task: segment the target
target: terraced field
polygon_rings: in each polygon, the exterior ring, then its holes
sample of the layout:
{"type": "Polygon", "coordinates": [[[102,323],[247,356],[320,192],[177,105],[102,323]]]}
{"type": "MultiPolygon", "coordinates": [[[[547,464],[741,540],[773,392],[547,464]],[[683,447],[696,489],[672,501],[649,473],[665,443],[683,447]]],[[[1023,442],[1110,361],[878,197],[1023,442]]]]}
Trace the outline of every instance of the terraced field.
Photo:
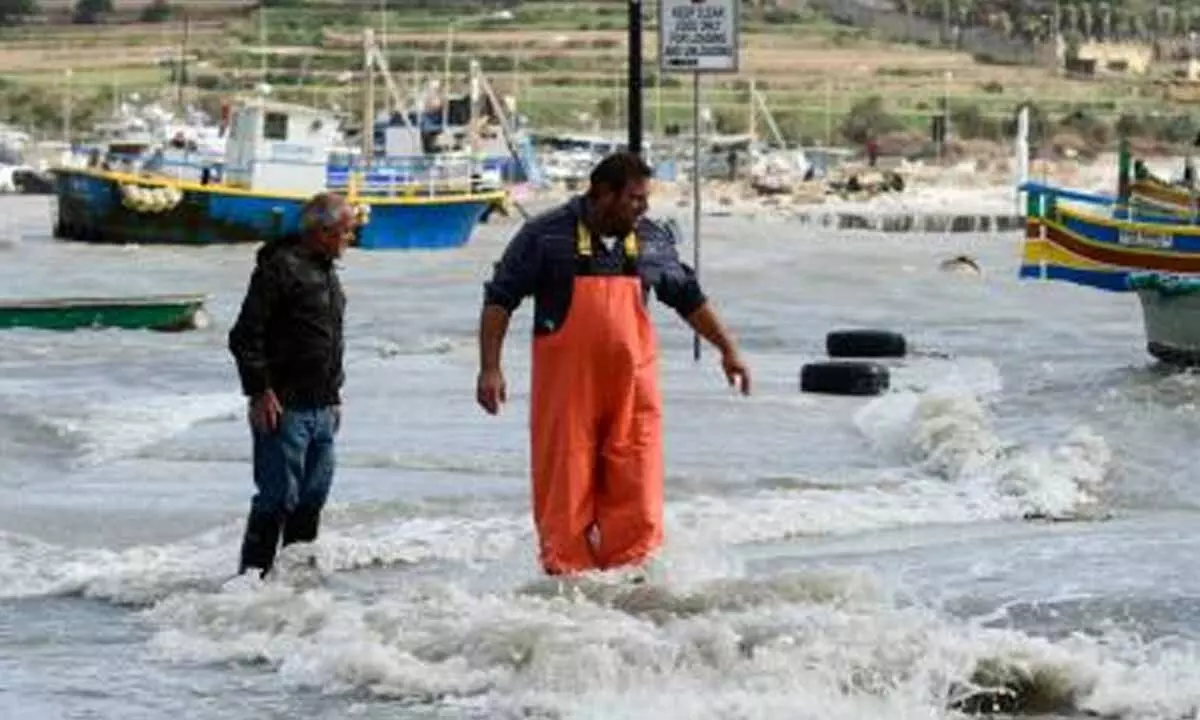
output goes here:
{"type": "MultiPolygon", "coordinates": [[[[185,51],[183,13],[187,14],[188,99],[210,103],[266,80],[279,98],[330,103],[353,109],[361,104],[361,28],[371,25],[380,35],[398,84],[406,88],[413,80],[442,76],[449,45],[452,77],[461,87],[469,60],[477,58],[497,92],[517,97],[519,110],[540,125],[575,126],[583,114],[607,127],[621,128],[625,74],[625,4],[614,1],[524,1],[505,13],[496,13],[497,3],[443,2],[420,8],[414,2],[390,1],[384,14],[378,2],[320,3],[257,12],[234,0],[180,3],[168,23],[84,27],[55,24],[0,34],[0,77],[25,85],[51,86],[54,92],[111,97],[114,91],[162,92],[174,99],[173,66],[185,51]]],[[[749,10],[744,14],[742,73],[704,79],[704,100],[725,130],[740,130],[749,116],[749,81],[754,80],[787,135],[835,140],[838,123],[854,103],[873,94],[882,97],[886,109],[915,129],[927,127],[929,116],[947,95],[953,104],[970,104],[987,118],[1009,118],[1020,101],[1033,100],[1052,112],[1065,113],[1081,107],[1109,113],[1155,109],[1162,105],[1161,93],[1141,82],[1070,80],[1043,68],[984,66],[965,54],[875,42],[856,29],[837,26],[802,13],[776,10],[749,10]]],[[[690,119],[690,80],[675,75],[658,78],[655,66],[655,3],[647,2],[647,120],[657,127],[690,119]]],[[[121,0],[118,15],[135,17],[148,2],[121,0]]],[[[53,0],[42,5],[52,17],[68,12],[66,0],[53,0]]]]}

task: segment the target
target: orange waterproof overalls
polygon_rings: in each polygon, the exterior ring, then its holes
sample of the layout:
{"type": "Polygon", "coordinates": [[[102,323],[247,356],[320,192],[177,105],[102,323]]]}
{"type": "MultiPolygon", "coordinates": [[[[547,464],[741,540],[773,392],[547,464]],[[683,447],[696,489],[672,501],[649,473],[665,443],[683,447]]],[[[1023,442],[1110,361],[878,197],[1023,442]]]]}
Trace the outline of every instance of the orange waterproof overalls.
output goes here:
{"type": "Polygon", "coordinates": [[[534,338],[531,392],[531,446],[533,507],[543,569],[552,576],[640,563],[663,543],[663,463],[656,335],[646,306],[637,265],[640,244],[633,233],[624,239],[624,263],[614,271],[601,268],[594,257],[592,236],[580,223],[576,232],[576,272],[569,308],[560,330],[534,338]]]}

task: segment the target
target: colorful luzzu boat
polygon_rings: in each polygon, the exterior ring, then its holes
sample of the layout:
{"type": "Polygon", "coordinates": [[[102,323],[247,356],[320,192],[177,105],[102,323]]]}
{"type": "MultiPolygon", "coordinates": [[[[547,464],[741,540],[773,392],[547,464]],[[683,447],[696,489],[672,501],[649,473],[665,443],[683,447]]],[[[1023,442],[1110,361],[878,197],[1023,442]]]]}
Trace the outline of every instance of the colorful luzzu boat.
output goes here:
{"type": "MultiPolygon", "coordinates": [[[[221,183],[184,180],[164,174],[118,172],[103,168],[55,168],[58,208],[54,231],[56,237],[92,243],[204,245],[261,241],[273,235],[297,231],[302,204],[315,193],[326,190],[327,159],[338,123],[331,113],[307,107],[255,101],[237,108],[231,121],[221,183]]],[[[358,246],[367,249],[429,249],[457,247],[466,244],[487,208],[505,201],[504,191],[474,192],[469,179],[451,189],[426,183],[397,188],[393,193],[359,193],[353,181],[345,193],[359,211],[358,246]]]]}
{"type": "Polygon", "coordinates": [[[1119,190],[1115,197],[1090,194],[1034,183],[1023,183],[1020,188],[1027,193],[1027,223],[1020,274],[1021,278],[1063,281],[1113,292],[1134,292],[1141,302],[1148,352],[1158,360],[1173,365],[1200,366],[1200,224],[1191,223],[1174,207],[1131,202],[1137,186],[1131,179],[1127,152],[1123,148],[1119,172],[1119,190]]]}
{"type": "Polygon", "coordinates": [[[1138,214],[1165,216],[1171,218],[1176,222],[1195,224],[1200,218],[1200,189],[1194,189],[1172,183],[1156,176],[1140,161],[1133,161],[1129,182],[1128,203],[1131,211],[1138,214]]]}

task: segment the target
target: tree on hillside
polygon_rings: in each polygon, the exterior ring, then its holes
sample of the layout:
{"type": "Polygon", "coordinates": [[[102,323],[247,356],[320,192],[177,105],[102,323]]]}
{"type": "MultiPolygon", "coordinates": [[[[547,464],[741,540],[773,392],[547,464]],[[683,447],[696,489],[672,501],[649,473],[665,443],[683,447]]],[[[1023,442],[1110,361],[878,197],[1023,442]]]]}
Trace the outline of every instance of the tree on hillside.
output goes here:
{"type": "Polygon", "coordinates": [[[113,12],[114,9],[112,0],[78,0],[75,5],[73,17],[73,22],[77,24],[94,24],[99,22],[104,14],[113,12]]]}
{"type": "Polygon", "coordinates": [[[23,21],[25,17],[38,13],[39,9],[35,0],[0,0],[0,26],[10,26],[18,24],[23,21]]]}
{"type": "Polygon", "coordinates": [[[880,136],[903,128],[902,123],[886,111],[881,97],[873,96],[860,100],[854,104],[843,119],[841,125],[841,133],[848,140],[855,143],[862,143],[871,138],[876,138],[880,136]]]}
{"type": "Polygon", "coordinates": [[[141,22],[150,23],[154,23],[163,22],[170,18],[172,10],[167,0],[154,0],[154,2],[144,8],[140,15],[141,22]]]}

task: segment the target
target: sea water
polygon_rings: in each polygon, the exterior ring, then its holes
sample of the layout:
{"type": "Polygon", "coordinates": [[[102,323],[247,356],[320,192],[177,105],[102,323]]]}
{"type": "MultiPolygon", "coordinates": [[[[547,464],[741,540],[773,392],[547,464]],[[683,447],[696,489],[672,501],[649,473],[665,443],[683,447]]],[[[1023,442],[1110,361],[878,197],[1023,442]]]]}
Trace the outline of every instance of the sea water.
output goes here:
{"type": "Polygon", "coordinates": [[[710,348],[694,363],[689,332],[671,310],[656,305],[665,400],[668,541],[650,584],[630,586],[599,579],[563,587],[539,577],[531,530],[528,474],[529,305],[515,317],[504,354],[510,399],[498,418],[474,405],[480,286],[517,224],[496,218],[459,251],[347,253],[341,266],[347,293],[347,384],[336,481],[317,550],[318,571],[288,573],[255,593],[219,589],[233,572],[251,486],[245,406],[225,344],[252,266],[254,246],[181,248],[91,246],[53,241],[45,199],[5,198],[0,283],[3,297],[210,292],[211,327],[191,333],[7,331],[0,339],[0,717],[7,718],[549,718],[941,718],[979,685],[1008,685],[1021,693],[1010,709],[1051,714],[1155,718],[1193,717],[1200,697],[1197,476],[1200,379],[1158,368],[1147,356],[1135,298],[1016,280],[1020,233],[953,236],[816,233],[770,218],[706,218],[702,275],[706,291],[739,340],[753,372],[753,395],[741,398],[728,387],[710,348]],[[801,365],[822,360],[826,332],[852,326],[903,332],[914,353],[889,365],[892,389],[876,398],[804,395],[797,390],[801,365]],[[939,271],[940,261],[963,253],[978,259],[983,276],[939,271]]]}

